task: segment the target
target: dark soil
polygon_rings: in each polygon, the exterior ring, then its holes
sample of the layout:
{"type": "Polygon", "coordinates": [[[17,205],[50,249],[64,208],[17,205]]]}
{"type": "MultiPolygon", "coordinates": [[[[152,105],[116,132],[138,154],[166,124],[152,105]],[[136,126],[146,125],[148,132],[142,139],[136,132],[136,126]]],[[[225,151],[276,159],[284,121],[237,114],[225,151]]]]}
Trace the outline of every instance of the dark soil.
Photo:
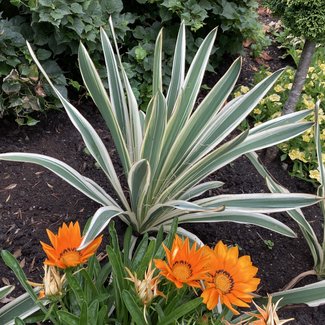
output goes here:
{"type": "MultiPolygon", "coordinates": [[[[2,226],[0,230],[0,247],[14,253],[18,257],[29,279],[39,282],[43,274],[42,265],[45,256],[38,241],[47,241],[46,228],[56,232],[59,225],[65,222],[78,220],[83,226],[89,217],[93,215],[99,206],[52,173],[36,165],[6,162],[2,161],[0,165],[0,214],[2,226]]],[[[273,215],[298,233],[298,239],[287,238],[258,227],[231,223],[188,225],[184,226],[196,234],[208,244],[212,245],[221,240],[228,244],[239,244],[242,253],[251,255],[253,262],[259,269],[258,275],[261,279],[259,293],[264,294],[280,290],[293,278],[302,272],[312,269],[313,261],[305,241],[301,235],[297,226],[285,213],[273,215]],[[275,244],[271,250],[263,241],[270,240],[275,244]]],[[[64,112],[51,112],[35,127],[18,127],[13,121],[0,121],[0,152],[31,152],[45,154],[62,160],[84,175],[96,181],[109,193],[110,189],[101,171],[96,169],[93,159],[85,153],[83,141],[64,112]]],[[[209,178],[222,181],[226,184],[216,192],[209,193],[208,195],[230,193],[250,193],[267,192],[264,181],[246,158],[242,157],[209,178]]],[[[265,152],[260,152],[261,157],[272,174],[292,192],[302,192],[315,193],[316,189],[312,185],[289,176],[287,165],[281,164],[279,160],[265,161],[265,152]]],[[[298,307],[282,310],[279,314],[284,318],[296,318],[291,324],[312,325],[325,324],[325,306],[316,308],[298,307]]],[[[118,163],[118,158],[101,118],[92,104],[85,104],[80,110],[107,144],[114,163],[118,163]]],[[[304,209],[305,215],[320,237],[322,230],[322,218],[319,210],[316,206],[304,209]]],[[[10,283],[17,285],[16,295],[22,292],[13,273],[0,261],[0,286],[10,283]]],[[[240,81],[244,83],[250,80],[252,72],[259,63],[245,55],[243,73],[240,81]]],[[[278,58],[280,54],[276,46],[269,49],[274,59],[266,63],[274,70],[284,65],[278,58]]],[[[117,220],[117,231],[122,234],[125,227],[117,220]]],[[[315,277],[306,280],[301,285],[316,281],[315,277]]],[[[117,169],[122,179],[121,169],[117,169]]],[[[108,238],[107,230],[104,237],[108,238]]]]}

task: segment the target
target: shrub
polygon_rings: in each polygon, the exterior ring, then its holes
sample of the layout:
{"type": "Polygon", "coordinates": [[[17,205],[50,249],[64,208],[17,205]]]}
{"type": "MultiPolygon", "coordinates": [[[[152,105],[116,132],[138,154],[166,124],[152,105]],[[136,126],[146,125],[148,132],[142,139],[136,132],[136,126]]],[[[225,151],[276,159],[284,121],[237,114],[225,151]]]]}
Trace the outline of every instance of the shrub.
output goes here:
{"type": "Polygon", "coordinates": [[[272,10],[275,15],[279,16],[284,23],[290,30],[293,35],[297,36],[301,36],[317,43],[325,41],[325,4],[324,0],[264,0],[267,6],[272,10]]]}
{"type": "MultiPolygon", "coordinates": [[[[215,70],[224,54],[235,54],[241,50],[242,41],[247,38],[251,39],[256,42],[256,48],[261,48],[265,42],[265,38],[256,14],[257,0],[233,1],[220,0],[216,2],[211,0],[197,2],[192,0],[180,1],[160,0],[116,1],[92,0],[88,1],[80,0],[76,2],[60,0],[47,0],[33,1],[11,0],[11,4],[17,9],[6,4],[5,11],[9,16],[19,14],[24,17],[29,26],[23,34],[33,45],[36,49],[40,48],[49,52],[49,58],[54,59],[59,63],[63,70],[70,70],[70,78],[78,79],[75,73],[75,66],[67,63],[64,57],[77,54],[80,39],[87,43],[89,52],[96,65],[100,68],[101,52],[99,30],[100,25],[109,33],[107,23],[110,15],[114,19],[117,39],[123,55],[124,65],[136,97],[139,101],[142,109],[146,108],[152,93],[152,66],[155,40],[162,26],[166,39],[164,43],[164,63],[163,82],[165,86],[169,83],[172,65],[173,47],[176,41],[177,34],[174,28],[182,19],[191,29],[187,37],[188,48],[187,63],[191,62],[204,36],[212,28],[219,25],[219,47],[214,49],[215,54],[212,58],[208,68],[211,72],[215,70]]],[[[106,71],[102,68],[99,72],[101,76],[105,77],[106,71]]]]}
{"type": "MultiPolygon", "coordinates": [[[[16,116],[16,122],[20,125],[33,125],[38,122],[33,116],[36,111],[47,110],[47,109],[60,106],[59,103],[52,94],[51,89],[44,83],[44,79],[40,76],[36,65],[31,63],[31,57],[25,45],[25,40],[22,33],[26,26],[26,20],[21,17],[15,17],[10,19],[0,18],[0,76],[2,91],[0,94],[0,118],[10,114],[16,116]]],[[[66,82],[61,70],[55,61],[48,60],[48,51],[39,49],[38,52],[45,68],[52,77],[55,83],[61,90],[63,94],[66,92],[64,87],[66,82]]]]}

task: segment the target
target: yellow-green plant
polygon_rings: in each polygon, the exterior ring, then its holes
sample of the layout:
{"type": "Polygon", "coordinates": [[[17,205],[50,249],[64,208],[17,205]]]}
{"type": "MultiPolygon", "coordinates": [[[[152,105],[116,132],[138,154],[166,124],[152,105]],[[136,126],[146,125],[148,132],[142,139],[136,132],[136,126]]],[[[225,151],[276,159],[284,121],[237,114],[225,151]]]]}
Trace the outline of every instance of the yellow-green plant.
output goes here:
{"type": "Polygon", "coordinates": [[[295,236],[287,226],[263,213],[287,210],[316,203],[320,198],[309,194],[255,194],[221,195],[203,199],[195,199],[206,191],[219,187],[223,183],[216,181],[203,181],[207,176],[244,154],[276,144],[305,132],[313,123],[299,121],[311,113],[307,110],[272,120],[226,141],[226,139],[247,116],[274,84],[282,72],[278,71],[262,81],[246,94],[225,104],[240,74],[241,58],[237,59],[200,104],[195,108],[196,100],[216,35],[217,29],[212,30],[203,41],[185,75],[185,25],[181,25],[176,43],[171,82],[165,93],[162,86],[162,31],[157,37],[153,66],[152,96],[145,113],[139,110],[119,54],[113,27],[110,21],[113,44],[105,32],[101,30],[102,45],[107,69],[109,90],[108,94],[85,47],[81,44],[79,50],[79,65],[84,82],[100,112],[111,134],[122,164],[124,173],[127,178],[129,199],[124,192],[108,152],[95,130],[74,106],[65,99],[53,85],[28,44],[32,56],[61,101],[70,119],[81,135],[89,151],[93,156],[115,190],[118,202],[96,183],[82,175],[62,161],[43,155],[28,153],[1,153],[0,159],[36,163],[49,169],[89,197],[102,205],[93,217],[80,248],[84,247],[102,231],[113,217],[118,216],[140,234],[157,229],[163,224],[167,230],[174,218],[178,217],[179,223],[198,222],[237,222],[258,225],[288,236],[295,236]]]}
{"type": "MultiPolygon", "coordinates": [[[[283,153],[280,159],[285,160],[288,156],[293,162],[292,175],[308,180],[319,181],[318,160],[316,153],[316,147],[311,127],[300,135],[284,143],[277,145],[283,153]]],[[[299,111],[307,109],[311,110],[311,114],[304,119],[310,121],[314,121],[314,116],[313,111],[315,104],[318,99],[323,100],[320,104],[319,116],[320,138],[322,149],[325,146],[325,59],[324,51],[319,49],[315,56],[315,60],[309,69],[301,97],[295,110],[299,111]]],[[[264,122],[275,118],[281,116],[282,105],[287,99],[291,88],[295,72],[291,69],[286,69],[273,88],[270,92],[267,97],[263,98],[252,112],[251,116],[254,120],[254,125],[256,126],[264,122]]],[[[257,82],[271,73],[265,70],[260,72],[255,77],[257,82]]],[[[233,94],[238,96],[247,92],[249,88],[242,86],[233,94]]],[[[294,51],[299,52],[299,50],[294,51]]]]}

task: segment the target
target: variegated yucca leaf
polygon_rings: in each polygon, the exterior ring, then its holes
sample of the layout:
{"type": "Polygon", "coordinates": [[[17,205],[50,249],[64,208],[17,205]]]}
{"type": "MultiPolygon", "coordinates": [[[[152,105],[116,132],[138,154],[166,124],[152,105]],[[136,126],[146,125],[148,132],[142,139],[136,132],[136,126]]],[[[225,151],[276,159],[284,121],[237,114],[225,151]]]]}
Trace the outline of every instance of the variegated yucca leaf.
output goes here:
{"type": "MultiPolygon", "coordinates": [[[[325,234],[324,232],[323,242],[320,243],[313,229],[305,217],[301,209],[297,208],[287,210],[288,215],[298,224],[303,235],[308,245],[314,261],[314,268],[316,272],[320,277],[324,277],[325,273],[325,234]]],[[[320,129],[318,119],[319,102],[317,102],[315,108],[315,128],[314,135],[318,162],[320,175],[320,185],[318,189],[319,203],[323,214],[323,218],[325,221],[325,204],[324,200],[325,186],[325,175],[324,166],[322,160],[322,149],[320,139],[320,129]]],[[[291,193],[274,179],[259,160],[256,153],[253,152],[246,155],[263,178],[264,178],[269,189],[273,194],[280,193],[292,198],[297,195],[291,193]]],[[[268,122],[257,127],[255,131],[260,132],[266,129],[280,121],[287,121],[286,116],[283,116],[277,119],[268,122]]],[[[297,121],[302,117],[305,117],[311,113],[310,109],[292,114],[290,120],[297,121]]]]}
{"type": "Polygon", "coordinates": [[[111,18],[109,24],[112,42],[104,30],[100,31],[103,51],[107,70],[108,93],[85,46],[80,44],[78,56],[81,75],[111,134],[122,164],[128,187],[126,195],[123,189],[108,152],[97,133],[76,108],[65,99],[53,85],[28,44],[31,55],[61,101],[70,119],[81,135],[88,149],[105,174],[109,184],[115,191],[119,204],[98,185],[57,159],[41,155],[22,153],[0,153],[0,160],[24,161],[38,164],[54,172],[89,197],[103,205],[94,215],[85,234],[82,247],[99,234],[112,218],[117,216],[141,233],[157,229],[161,225],[169,226],[177,216],[181,222],[216,222],[227,221],[258,225],[288,236],[295,236],[287,226],[264,213],[303,207],[318,202],[320,197],[304,194],[297,194],[290,197],[286,194],[268,195],[264,194],[230,195],[201,200],[196,197],[223,185],[216,180],[206,181],[207,176],[244,154],[276,144],[301,134],[310,127],[311,123],[301,122],[308,112],[294,113],[271,121],[235,136],[230,135],[274,85],[282,71],[276,72],[255,86],[247,94],[229,101],[229,97],[239,77],[242,59],[237,59],[201,102],[197,105],[197,98],[216,36],[217,29],[211,30],[202,43],[185,74],[186,45],[185,25],[181,24],[176,42],[170,84],[166,90],[162,83],[162,56],[163,33],[159,32],[154,51],[152,97],[145,112],[140,111],[122,63],[111,18]]]}

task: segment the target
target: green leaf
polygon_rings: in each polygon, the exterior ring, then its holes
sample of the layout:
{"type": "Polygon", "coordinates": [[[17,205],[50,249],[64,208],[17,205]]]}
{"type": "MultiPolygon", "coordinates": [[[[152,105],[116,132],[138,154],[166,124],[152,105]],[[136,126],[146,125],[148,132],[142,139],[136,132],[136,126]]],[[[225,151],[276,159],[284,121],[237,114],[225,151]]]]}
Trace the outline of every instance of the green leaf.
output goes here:
{"type": "Polygon", "coordinates": [[[79,318],[76,316],[66,311],[63,311],[61,310],[56,313],[59,315],[60,324],[65,325],[80,325],[79,322],[79,318]]]}
{"type": "Polygon", "coordinates": [[[200,305],[202,304],[202,298],[197,298],[195,299],[190,301],[174,309],[171,313],[167,315],[159,321],[157,325],[165,325],[173,323],[180,318],[186,315],[191,312],[195,309],[200,305]]]}
{"type": "Polygon", "coordinates": [[[133,321],[138,325],[142,325],[147,324],[147,322],[144,317],[143,314],[143,312],[139,307],[136,302],[134,298],[134,295],[127,291],[128,290],[123,290],[122,293],[122,297],[125,304],[131,316],[132,320],[133,321]]]}

